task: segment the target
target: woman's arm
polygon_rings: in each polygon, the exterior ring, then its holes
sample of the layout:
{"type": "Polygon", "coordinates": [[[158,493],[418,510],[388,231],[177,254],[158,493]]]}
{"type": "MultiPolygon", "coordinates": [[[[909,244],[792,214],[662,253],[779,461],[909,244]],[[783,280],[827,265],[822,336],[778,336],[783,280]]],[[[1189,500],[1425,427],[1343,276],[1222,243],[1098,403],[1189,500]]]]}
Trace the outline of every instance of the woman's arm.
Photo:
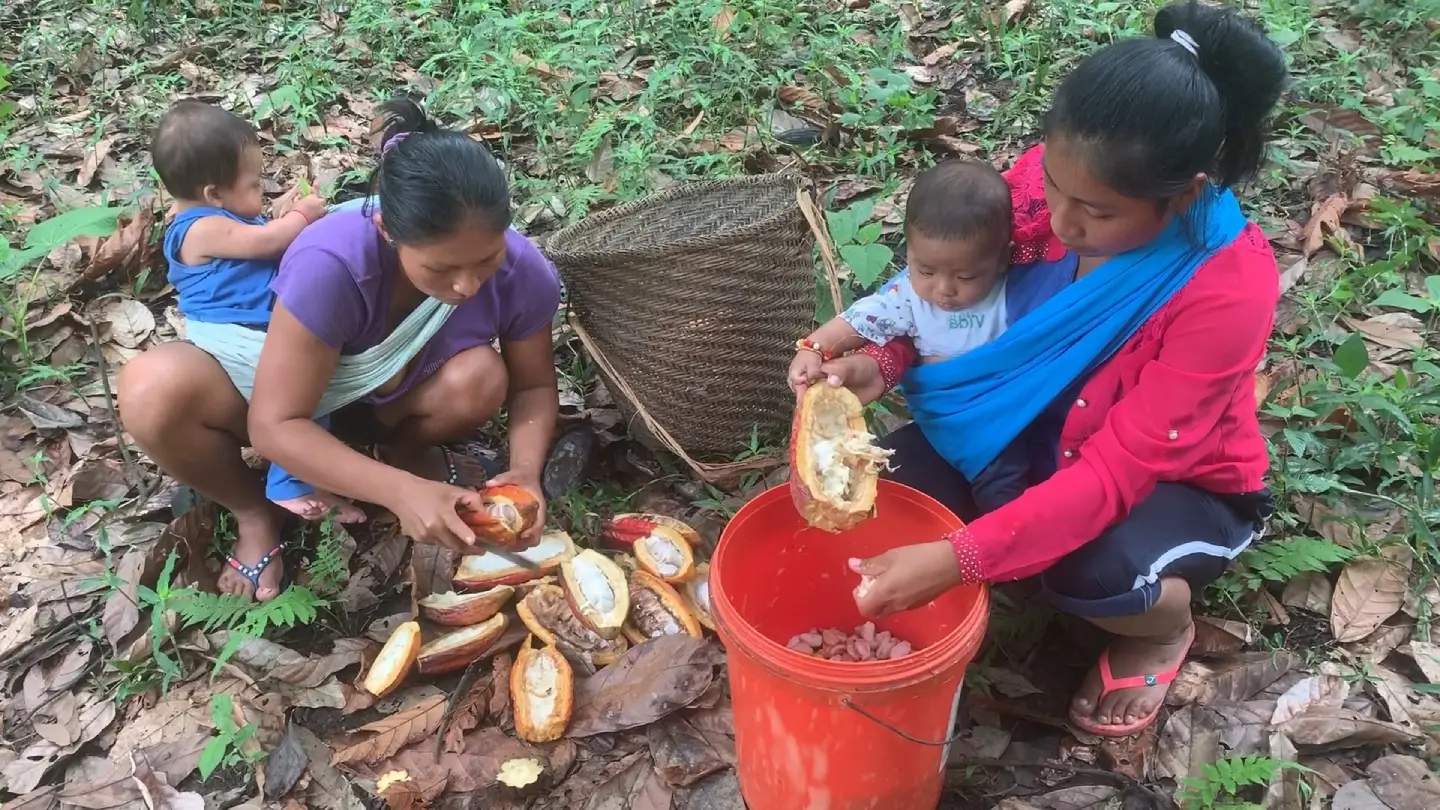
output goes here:
{"type": "Polygon", "coordinates": [[[515,341],[502,341],[501,350],[509,376],[508,414],[510,446],[510,473],[539,489],[539,484],[558,416],[558,395],[550,330],[543,328],[531,336],[515,341]]]}
{"type": "Polygon", "coordinates": [[[341,356],[339,350],[325,344],[291,314],[282,302],[277,302],[256,372],[255,391],[249,410],[248,425],[254,449],[312,486],[371,503],[384,504],[414,476],[355,451],[313,422],[312,416],[341,356]]]}

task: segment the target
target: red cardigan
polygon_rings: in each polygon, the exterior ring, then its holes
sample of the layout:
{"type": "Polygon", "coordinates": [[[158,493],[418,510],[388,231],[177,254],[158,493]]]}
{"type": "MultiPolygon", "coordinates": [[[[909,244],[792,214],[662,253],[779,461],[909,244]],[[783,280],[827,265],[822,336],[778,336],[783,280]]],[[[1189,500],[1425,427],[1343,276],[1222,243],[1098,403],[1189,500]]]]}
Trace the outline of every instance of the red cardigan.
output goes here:
{"type": "MultiPolygon", "coordinates": [[[[1277,266],[1267,238],[1252,222],[1237,239],[1200,267],[1192,279],[1088,379],[1066,417],[1059,444],[1058,472],[1007,505],[974,521],[951,537],[966,581],[1001,581],[1034,575],[1121,521],[1162,482],[1182,482],[1217,493],[1236,494],[1262,490],[1269,461],[1256,413],[1255,372],[1265,353],[1279,296],[1277,266]]],[[[894,340],[883,348],[870,345],[861,351],[879,359],[888,384],[893,386],[916,357],[910,341],[894,340]]],[[[1037,149],[1021,159],[1038,158],[1037,149]]]]}

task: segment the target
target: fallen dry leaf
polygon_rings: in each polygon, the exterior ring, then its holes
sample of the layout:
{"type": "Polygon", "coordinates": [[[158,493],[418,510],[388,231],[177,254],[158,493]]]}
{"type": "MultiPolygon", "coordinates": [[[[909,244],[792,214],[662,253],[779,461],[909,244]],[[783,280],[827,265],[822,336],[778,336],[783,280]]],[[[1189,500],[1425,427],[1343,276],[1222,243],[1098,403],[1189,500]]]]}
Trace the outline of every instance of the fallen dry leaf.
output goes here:
{"type": "Polygon", "coordinates": [[[1414,625],[1406,624],[1402,625],[1383,625],[1360,641],[1344,645],[1344,649],[1365,662],[1374,664],[1384,660],[1392,652],[1409,640],[1414,630],[1414,625]]]}
{"type": "Polygon", "coordinates": [[[1218,702],[1212,705],[1189,705],[1171,714],[1160,735],[1155,757],[1156,771],[1167,778],[1202,778],[1204,766],[1223,758],[1264,752],[1269,736],[1269,721],[1274,711],[1274,701],[1218,702]]]}
{"type": "Polygon", "coordinates": [[[141,348],[146,339],[155,331],[156,323],[153,313],[141,302],[134,299],[127,298],[110,301],[100,313],[101,320],[109,325],[109,337],[121,346],[130,349],[141,348]]]}
{"type": "Polygon", "coordinates": [[[1413,560],[1413,553],[1403,547],[1389,546],[1381,558],[1356,559],[1345,566],[1338,579],[1332,601],[1331,622],[1332,634],[1339,643],[1358,641],[1373,632],[1387,619],[1399,611],[1402,605],[1413,560]]]}
{"type": "Polygon", "coordinates": [[[1324,246],[1324,238],[1327,233],[1332,234],[1342,241],[1349,242],[1349,237],[1340,221],[1349,204],[1348,197],[1342,193],[1336,193],[1322,200],[1316,201],[1312,207],[1310,218],[1304,226],[1302,244],[1302,253],[1305,258],[1310,258],[1324,246]]]}
{"type": "Polygon", "coordinates": [[[126,636],[138,625],[140,616],[138,595],[141,575],[147,554],[146,550],[133,546],[124,553],[116,567],[119,585],[111,590],[105,604],[102,620],[102,629],[106,640],[112,647],[117,649],[126,636]]]}
{"type": "MultiPolygon", "coordinates": [[[[65,785],[59,797],[65,804],[98,810],[140,800],[140,790],[131,778],[132,766],[125,755],[121,754],[123,761],[111,761],[109,769],[102,773],[95,774],[85,783],[65,785]]],[[[153,770],[165,773],[169,781],[179,783],[196,769],[203,751],[214,736],[208,732],[195,732],[181,738],[145,747],[144,753],[153,770]]]]}
{"type": "Polygon", "coordinates": [[[1001,668],[976,666],[969,669],[984,682],[988,682],[996,691],[1009,698],[1016,699],[1038,694],[1043,692],[1022,675],[1001,668]]]}
{"type": "Polygon", "coordinates": [[[433,745],[419,745],[404,749],[391,758],[374,764],[368,771],[378,774],[397,770],[406,772],[411,778],[427,784],[444,780],[448,792],[466,793],[488,789],[495,784],[504,762],[514,759],[535,758],[535,752],[495,728],[484,728],[466,736],[464,752],[443,752],[437,760],[433,745]]]}
{"type": "MultiPolygon", "coordinates": [[[[1281,768],[1276,770],[1262,800],[1263,810],[1289,810],[1305,807],[1307,795],[1301,772],[1293,768],[1281,768]]],[[[1282,733],[1272,733],[1269,739],[1268,754],[1270,758],[1286,762],[1295,762],[1298,758],[1298,752],[1292,741],[1282,733]]]]}
{"type": "Polygon", "coordinates": [[[447,700],[445,695],[435,695],[422,701],[409,709],[360,727],[356,732],[370,732],[373,736],[337,750],[330,761],[336,765],[356,762],[373,763],[391,757],[403,747],[433,735],[438,728],[445,713],[447,700]]]}
{"type": "Polygon", "coordinates": [[[1317,675],[1304,678],[1292,686],[1278,699],[1271,723],[1277,725],[1304,714],[1314,706],[1340,707],[1350,693],[1350,684],[1342,677],[1330,675],[1317,675]]]}
{"type": "Polygon", "coordinates": [[[1361,779],[1342,785],[1335,793],[1332,798],[1331,810],[1394,810],[1390,806],[1383,802],[1373,790],[1367,780],[1361,779]]]}
{"type": "Polygon", "coordinates": [[[141,749],[132,753],[131,758],[133,767],[132,780],[136,785],[148,810],[205,810],[205,800],[196,792],[181,792],[168,784],[166,773],[154,771],[144,753],[141,749]]]}
{"type": "Polygon", "coordinates": [[[96,142],[87,153],[77,173],[76,185],[81,188],[87,187],[91,184],[100,165],[108,155],[117,138],[113,137],[103,138],[96,142]]]}
{"type": "Polygon", "coordinates": [[[585,810],[670,810],[673,798],[670,788],[659,778],[647,757],[641,756],[624,770],[600,786],[585,805],[585,810]]]}
{"type": "Polygon", "coordinates": [[[136,268],[143,266],[152,250],[150,240],[155,221],[155,206],[153,198],[147,197],[140,202],[137,212],[113,234],[101,242],[84,273],[84,277],[89,280],[96,280],[119,268],[136,268]]]}
{"type": "Polygon", "coordinates": [[[1318,706],[1310,709],[1306,714],[1281,724],[1276,728],[1287,735],[1296,745],[1305,746],[1313,750],[1331,750],[1375,744],[1403,743],[1410,744],[1418,741],[1421,736],[1397,725],[1366,716],[1352,709],[1318,706]]]}
{"type": "Polygon", "coordinates": [[[331,749],[310,730],[297,725],[296,733],[309,760],[309,771],[310,777],[301,797],[304,808],[317,808],[321,810],[366,810],[366,804],[360,800],[349,780],[334,766],[330,764],[331,749]]]}
{"type": "Polygon", "coordinates": [[[1249,700],[1300,663],[1299,657],[1289,652],[1270,653],[1269,652],[1240,654],[1213,667],[1194,661],[1186,662],[1166,698],[1167,705],[1178,706],[1193,703],[1204,705],[1220,702],[1235,702],[1249,700]]]}
{"type": "Polygon", "coordinates": [[[72,755],[84,745],[97,737],[109,727],[116,717],[116,703],[107,697],[86,691],[76,701],[79,705],[67,730],[69,743],[62,746],[44,738],[27,746],[3,771],[10,791],[17,793],[27,793],[37,788],[48,770],[62,760],[72,755]]]}
{"type": "Polygon", "coordinates": [[[453,580],[458,560],[457,554],[440,546],[424,543],[415,543],[411,557],[411,616],[419,616],[419,601],[433,594],[449,592],[453,589],[453,580]]]}
{"type": "Polygon", "coordinates": [[[1119,789],[1109,785],[1084,785],[1064,788],[1034,796],[1028,796],[1023,799],[1023,805],[1040,810],[1100,810],[1108,806],[1119,794],[1119,789]]]}
{"type": "Polygon", "coordinates": [[[1411,656],[1429,683],[1440,683],[1440,646],[1430,642],[1412,640],[1401,650],[1411,656]]]}
{"type": "Polygon", "coordinates": [[[1424,761],[1412,756],[1391,754],[1377,759],[1366,768],[1370,787],[1378,798],[1394,810],[1431,810],[1440,805],[1440,782],[1424,761]]]}
{"type": "Polygon", "coordinates": [[[1254,628],[1247,623],[1204,616],[1195,616],[1195,638],[1190,654],[1202,657],[1225,657],[1238,653],[1243,646],[1254,641],[1256,636],[1254,628]]]}
{"type": "Polygon", "coordinates": [[[673,716],[647,727],[647,736],[655,771],[665,783],[672,787],[689,786],[702,778],[732,765],[734,761],[733,743],[722,737],[715,741],[685,718],[673,716]]]}
{"type": "Polygon", "coordinates": [[[1329,614],[1333,590],[1333,586],[1328,576],[1317,572],[1309,572],[1300,575],[1288,582],[1283,590],[1281,600],[1286,606],[1306,610],[1323,615],[1329,614]]]}
{"type": "Polygon", "coordinates": [[[713,679],[715,666],[723,661],[711,642],[682,635],[668,635],[652,639],[630,649],[619,661],[576,683],[572,719],[565,736],[583,737],[647,725],[689,705],[706,691],[713,679]]]}
{"type": "Polygon", "coordinates": [[[1421,333],[1423,326],[1412,316],[1407,313],[1392,313],[1385,315],[1377,316],[1363,321],[1347,318],[1342,319],[1346,326],[1362,334],[1372,342],[1385,347],[1401,350],[1411,350],[1419,348],[1424,345],[1424,339],[1421,333]]]}

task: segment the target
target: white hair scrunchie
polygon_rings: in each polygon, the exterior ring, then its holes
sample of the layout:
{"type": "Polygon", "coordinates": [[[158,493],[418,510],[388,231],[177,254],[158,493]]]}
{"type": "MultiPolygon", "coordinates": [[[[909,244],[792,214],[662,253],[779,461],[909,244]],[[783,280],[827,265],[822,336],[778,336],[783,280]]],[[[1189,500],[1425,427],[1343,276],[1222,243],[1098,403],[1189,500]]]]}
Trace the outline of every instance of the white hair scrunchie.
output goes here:
{"type": "Polygon", "coordinates": [[[1180,44],[1193,56],[1198,57],[1198,43],[1186,32],[1177,28],[1170,35],[1170,39],[1180,44]]]}

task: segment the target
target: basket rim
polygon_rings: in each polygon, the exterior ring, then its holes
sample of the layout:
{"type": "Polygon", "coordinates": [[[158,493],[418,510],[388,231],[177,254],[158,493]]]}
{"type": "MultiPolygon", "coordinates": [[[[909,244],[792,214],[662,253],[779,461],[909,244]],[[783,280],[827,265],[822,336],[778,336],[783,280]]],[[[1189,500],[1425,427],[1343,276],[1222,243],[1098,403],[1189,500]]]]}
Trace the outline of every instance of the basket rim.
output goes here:
{"type": "Polygon", "coordinates": [[[663,252],[712,247],[717,244],[746,241],[759,233],[774,231],[776,221],[787,218],[787,208],[776,208],[760,219],[725,232],[723,240],[712,234],[682,236],[664,244],[645,248],[611,248],[579,247],[568,249],[565,242],[578,239],[616,220],[636,215],[680,197],[694,196],[729,187],[744,186],[762,187],[766,186],[787,187],[794,194],[800,194],[804,188],[803,179],[789,173],[770,173],[712,180],[685,182],[648,196],[591,215],[554,233],[546,242],[545,251],[552,262],[595,262],[598,257],[604,257],[607,263],[651,257],[663,252]]]}

